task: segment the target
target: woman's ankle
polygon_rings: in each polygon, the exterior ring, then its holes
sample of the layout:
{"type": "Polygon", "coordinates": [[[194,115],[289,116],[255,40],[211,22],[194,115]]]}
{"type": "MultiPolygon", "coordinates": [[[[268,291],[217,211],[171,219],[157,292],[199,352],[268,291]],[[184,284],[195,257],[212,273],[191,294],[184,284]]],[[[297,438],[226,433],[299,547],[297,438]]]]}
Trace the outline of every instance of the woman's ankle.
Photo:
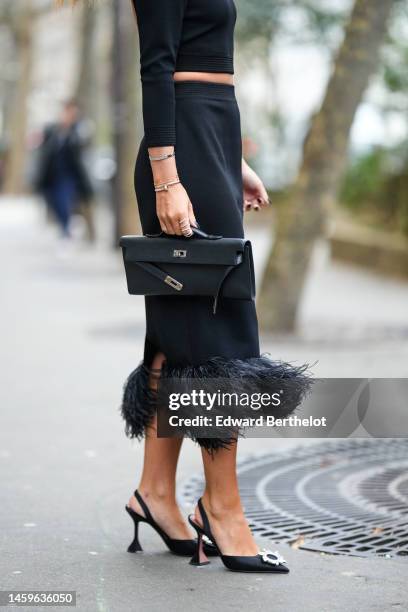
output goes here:
{"type": "Polygon", "coordinates": [[[161,483],[148,484],[142,483],[138,486],[137,490],[148,506],[149,500],[163,504],[176,504],[176,498],[175,489],[174,485],[160,484],[161,483]]]}
{"type": "Polygon", "coordinates": [[[222,520],[226,515],[237,514],[242,514],[243,512],[239,494],[226,496],[227,495],[213,495],[209,492],[205,491],[202,497],[204,508],[214,519],[222,520]]]}

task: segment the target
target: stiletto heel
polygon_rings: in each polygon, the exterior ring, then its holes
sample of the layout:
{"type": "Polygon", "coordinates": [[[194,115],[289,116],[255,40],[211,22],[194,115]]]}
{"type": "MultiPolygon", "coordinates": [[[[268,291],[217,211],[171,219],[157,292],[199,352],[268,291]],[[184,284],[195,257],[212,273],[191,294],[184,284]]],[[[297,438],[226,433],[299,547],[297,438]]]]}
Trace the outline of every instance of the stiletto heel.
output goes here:
{"type": "Polygon", "coordinates": [[[286,562],[278,551],[260,550],[257,555],[251,556],[243,556],[223,555],[211,531],[210,524],[201,499],[200,497],[198,504],[202,522],[202,526],[196,523],[193,517],[189,516],[188,519],[190,524],[196,531],[198,535],[198,540],[195,554],[189,563],[192,565],[206,565],[209,560],[201,555],[200,545],[202,548],[202,539],[204,535],[211,540],[219,555],[224,565],[228,570],[240,572],[287,573],[289,572],[286,562]]]}
{"type": "Polygon", "coordinates": [[[210,562],[205,553],[204,550],[203,534],[197,530],[196,526],[191,522],[189,517],[190,524],[196,529],[197,535],[197,543],[196,550],[194,554],[189,563],[194,566],[204,566],[210,564],[210,562]]]}
{"type": "Polygon", "coordinates": [[[191,539],[187,540],[182,540],[170,538],[166,532],[158,525],[152,516],[147,505],[137,490],[135,490],[134,495],[143,511],[144,516],[139,514],[127,505],[124,508],[134,522],[134,538],[127,550],[131,553],[141,552],[143,550],[139,542],[138,533],[139,524],[142,522],[149,524],[159,535],[172,553],[178,555],[191,557],[196,551],[199,558],[203,558],[198,551],[202,551],[202,555],[207,559],[206,555],[215,556],[219,553],[216,548],[212,543],[203,542],[201,537],[200,544],[195,540],[191,539]]]}
{"type": "Polygon", "coordinates": [[[134,523],[134,538],[126,551],[130,553],[142,552],[143,550],[140,544],[138,537],[138,530],[139,526],[140,518],[132,509],[127,506],[124,507],[126,511],[132,519],[134,523]]]}

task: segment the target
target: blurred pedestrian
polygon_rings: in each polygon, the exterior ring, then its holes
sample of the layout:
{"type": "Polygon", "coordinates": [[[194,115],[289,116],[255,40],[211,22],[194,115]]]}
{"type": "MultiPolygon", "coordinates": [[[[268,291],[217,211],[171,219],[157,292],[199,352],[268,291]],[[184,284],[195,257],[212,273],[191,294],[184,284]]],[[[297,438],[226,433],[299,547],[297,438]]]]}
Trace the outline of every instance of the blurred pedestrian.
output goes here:
{"type": "Polygon", "coordinates": [[[80,130],[80,109],[75,99],[69,99],[63,104],[59,120],[54,124],[49,125],[44,129],[43,140],[39,152],[39,157],[36,176],[34,181],[36,189],[44,196],[48,207],[55,216],[64,238],[70,238],[70,220],[75,209],[80,208],[88,227],[89,238],[93,241],[94,233],[91,206],[93,195],[92,184],[83,159],[85,143],[80,130]]]}

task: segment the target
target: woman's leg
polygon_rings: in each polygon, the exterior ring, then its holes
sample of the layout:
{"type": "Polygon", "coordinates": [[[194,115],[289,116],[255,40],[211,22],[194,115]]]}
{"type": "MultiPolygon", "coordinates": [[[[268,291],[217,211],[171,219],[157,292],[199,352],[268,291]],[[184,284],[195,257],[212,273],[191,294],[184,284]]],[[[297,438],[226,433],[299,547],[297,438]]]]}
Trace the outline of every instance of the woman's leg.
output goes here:
{"type": "MultiPolygon", "coordinates": [[[[208,516],[212,532],[222,553],[228,555],[236,555],[249,556],[258,554],[258,549],[244,515],[239,494],[236,467],[237,443],[233,443],[228,449],[219,449],[212,455],[202,448],[202,453],[206,484],[205,491],[202,498],[203,504],[208,516]]],[[[194,513],[197,521],[202,524],[200,513],[197,507],[194,513]]]]}
{"type": "MultiPolygon", "coordinates": [[[[173,438],[157,438],[157,424],[156,417],[146,432],[143,469],[139,485],[137,489],[146,503],[153,517],[164,531],[172,538],[179,539],[191,539],[192,535],[178,507],[176,500],[176,472],[179,455],[183,439],[173,438]]],[[[152,370],[160,370],[165,359],[164,354],[158,353],[155,357],[151,365],[152,370]]],[[[145,515],[133,495],[129,501],[129,506],[139,514],[145,515]]],[[[154,375],[150,378],[150,385],[153,389],[158,386],[154,375]]]]}

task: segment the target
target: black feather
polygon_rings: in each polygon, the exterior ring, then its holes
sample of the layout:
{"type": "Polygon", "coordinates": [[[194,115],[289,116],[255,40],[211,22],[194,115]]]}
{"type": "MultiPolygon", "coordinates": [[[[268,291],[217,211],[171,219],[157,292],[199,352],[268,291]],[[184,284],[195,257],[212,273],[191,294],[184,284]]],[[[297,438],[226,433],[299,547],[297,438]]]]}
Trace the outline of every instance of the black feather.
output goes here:
{"type": "MultiPolygon", "coordinates": [[[[200,365],[174,365],[164,362],[157,392],[149,387],[149,369],[142,363],[128,378],[125,385],[121,412],[126,424],[126,434],[132,438],[142,438],[145,430],[151,422],[158,408],[162,405],[161,398],[168,397],[169,388],[180,393],[191,391],[192,386],[196,389],[202,387],[207,393],[215,392],[221,388],[223,393],[249,394],[260,393],[280,393],[281,403],[274,411],[270,406],[267,412],[282,419],[295,411],[310,390],[313,380],[307,372],[308,365],[295,366],[281,361],[272,361],[267,355],[245,359],[229,359],[215,357],[200,365]]],[[[197,428],[184,427],[180,432],[194,440],[201,446],[212,452],[220,448],[228,448],[243,432],[236,428],[224,427],[216,430],[220,437],[202,436],[204,429],[198,431],[202,434],[197,436],[197,428]]],[[[191,406],[179,408],[177,413],[179,417],[191,417],[203,415],[203,406],[191,406]]],[[[234,417],[249,417],[248,407],[235,406],[234,417]]],[[[206,430],[213,434],[214,430],[206,430]]],[[[218,414],[223,414],[220,408],[218,414]]],[[[217,409],[212,414],[217,414],[217,409]]]]}

